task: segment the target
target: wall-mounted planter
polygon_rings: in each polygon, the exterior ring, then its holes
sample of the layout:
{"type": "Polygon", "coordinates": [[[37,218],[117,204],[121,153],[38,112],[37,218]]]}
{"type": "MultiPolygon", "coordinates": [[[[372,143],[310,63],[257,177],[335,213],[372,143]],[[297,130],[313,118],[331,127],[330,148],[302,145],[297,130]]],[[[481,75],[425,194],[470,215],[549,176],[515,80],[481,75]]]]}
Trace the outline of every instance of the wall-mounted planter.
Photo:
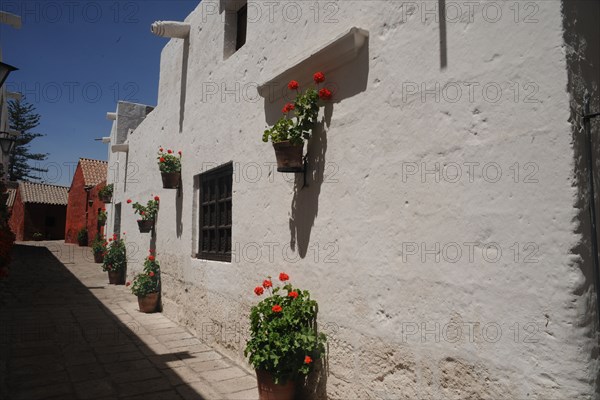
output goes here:
{"type": "Polygon", "coordinates": [[[112,195],[110,196],[99,196],[100,200],[104,203],[107,204],[111,203],[112,199],[112,195]]]}
{"type": "Polygon", "coordinates": [[[148,233],[153,229],[155,221],[153,220],[139,220],[137,221],[140,233],[148,233]]]}
{"type": "Polygon", "coordinates": [[[289,141],[273,143],[277,162],[277,171],[287,173],[299,173],[304,172],[303,151],[304,143],[298,145],[294,145],[289,141]]]}
{"type": "Polygon", "coordinates": [[[181,178],[181,173],[179,172],[170,172],[172,173],[165,172],[161,172],[161,175],[163,184],[163,188],[168,189],[178,189],[181,178]]]}

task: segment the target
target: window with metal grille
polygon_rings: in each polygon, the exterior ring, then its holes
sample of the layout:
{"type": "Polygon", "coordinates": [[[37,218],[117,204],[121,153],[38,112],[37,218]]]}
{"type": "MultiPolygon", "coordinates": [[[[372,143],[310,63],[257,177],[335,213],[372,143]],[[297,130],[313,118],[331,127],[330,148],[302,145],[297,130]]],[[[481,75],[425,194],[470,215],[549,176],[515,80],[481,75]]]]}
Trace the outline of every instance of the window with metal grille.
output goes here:
{"type": "Polygon", "coordinates": [[[198,258],[202,259],[231,262],[232,199],[233,164],[229,163],[199,175],[199,229],[198,258]]]}

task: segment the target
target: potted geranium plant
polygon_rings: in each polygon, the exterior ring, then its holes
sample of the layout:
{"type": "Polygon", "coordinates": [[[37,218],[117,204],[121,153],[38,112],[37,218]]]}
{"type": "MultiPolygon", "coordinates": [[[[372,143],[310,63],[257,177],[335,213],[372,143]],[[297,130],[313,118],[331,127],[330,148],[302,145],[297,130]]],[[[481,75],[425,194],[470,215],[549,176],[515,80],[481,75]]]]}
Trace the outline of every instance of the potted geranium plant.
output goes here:
{"type": "Polygon", "coordinates": [[[97,219],[99,224],[102,225],[104,225],[107,220],[107,213],[105,208],[104,208],[99,211],[97,219]]]}
{"type": "Polygon", "coordinates": [[[123,285],[125,282],[125,273],[127,265],[126,248],[124,240],[118,237],[115,233],[108,241],[107,249],[104,256],[103,265],[103,271],[108,272],[109,282],[110,284],[123,285]]]}
{"type": "Polygon", "coordinates": [[[81,246],[87,246],[88,244],[88,233],[87,228],[83,228],[79,230],[77,235],[78,245],[81,246]]]}
{"type": "Polygon", "coordinates": [[[179,187],[179,183],[181,179],[181,161],[182,151],[178,151],[177,157],[170,148],[165,153],[164,148],[160,147],[159,150],[157,159],[163,183],[163,188],[170,189],[176,189],[179,187]]]}
{"type": "Polygon", "coordinates": [[[94,263],[103,263],[104,258],[107,248],[108,243],[102,235],[98,234],[92,243],[92,251],[94,258],[94,263]]]}
{"type": "Polygon", "coordinates": [[[317,71],[312,78],[318,87],[306,89],[303,93],[299,88],[299,83],[293,80],[288,83],[288,89],[297,91],[296,97],[294,102],[287,103],[282,109],[283,115],[272,127],[264,131],[263,141],[268,142],[270,138],[275,151],[279,172],[302,172],[304,168],[303,163],[303,154],[304,140],[309,140],[319,113],[319,99],[330,100],[332,96],[331,91],[325,88],[319,89],[318,85],[326,80],[323,73],[317,71]]]}
{"type": "Polygon", "coordinates": [[[103,187],[99,190],[98,195],[101,201],[105,203],[111,203],[112,199],[114,185],[112,184],[108,184],[103,187]]]}
{"type": "MultiPolygon", "coordinates": [[[[132,206],[134,209],[136,214],[139,214],[141,218],[137,222],[141,233],[145,233],[149,232],[153,229],[158,211],[160,198],[158,196],[154,196],[154,198],[148,201],[145,207],[137,202],[133,203],[132,206]]],[[[131,205],[132,200],[128,198],[127,203],[131,205]]]]}
{"type": "Polygon", "coordinates": [[[135,276],[133,283],[127,282],[127,286],[131,286],[132,293],[138,297],[139,311],[146,313],[151,313],[155,312],[158,306],[160,290],[160,266],[151,249],[150,253],[145,260],[143,272],[135,276]]]}
{"type": "Polygon", "coordinates": [[[325,350],[326,335],[317,332],[316,320],[318,308],[317,302],[311,299],[308,291],[295,288],[288,282],[289,276],[282,272],[278,279],[284,283],[283,287],[274,287],[270,277],[254,289],[255,295],[260,296],[267,291],[269,295],[252,308],[250,315],[250,338],[247,342],[244,354],[256,370],[260,399],[293,399],[296,381],[310,372],[315,360],[319,359],[325,350]]]}

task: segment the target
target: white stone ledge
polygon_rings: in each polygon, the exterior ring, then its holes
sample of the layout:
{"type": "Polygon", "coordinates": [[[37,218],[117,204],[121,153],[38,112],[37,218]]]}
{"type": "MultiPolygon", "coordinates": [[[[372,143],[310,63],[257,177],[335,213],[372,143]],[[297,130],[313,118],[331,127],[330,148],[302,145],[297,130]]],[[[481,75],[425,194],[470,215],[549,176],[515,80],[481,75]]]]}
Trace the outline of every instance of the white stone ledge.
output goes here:
{"type": "Polygon", "coordinates": [[[314,73],[318,71],[323,72],[326,76],[329,72],[333,71],[356,58],[362,48],[367,42],[369,36],[369,32],[361,28],[353,27],[350,30],[342,34],[333,40],[312,51],[310,55],[290,63],[292,65],[285,68],[279,68],[280,72],[272,78],[258,85],[258,92],[264,99],[268,97],[270,101],[274,101],[282,97],[285,89],[285,85],[291,80],[295,80],[299,82],[301,87],[305,87],[312,82],[312,77],[314,73]]]}
{"type": "Polygon", "coordinates": [[[129,144],[127,143],[123,144],[116,144],[111,146],[111,150],[113,153],[122,152],[128,153],[129,151],[129,144]]]}

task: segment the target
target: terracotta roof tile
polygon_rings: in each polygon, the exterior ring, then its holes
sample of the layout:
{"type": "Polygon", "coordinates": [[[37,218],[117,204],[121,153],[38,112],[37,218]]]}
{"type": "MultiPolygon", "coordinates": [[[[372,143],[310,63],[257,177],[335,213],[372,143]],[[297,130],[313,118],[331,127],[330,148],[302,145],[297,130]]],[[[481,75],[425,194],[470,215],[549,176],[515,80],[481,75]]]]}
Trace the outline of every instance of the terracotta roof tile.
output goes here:
{"type": "Polygon", "coordinates": [[[44,184],[41,183],[19,182],[19,190],[23,203],[33,203],[57,205],[67,205],[68,201],[68,188],[66,187],[44,184]]]}
{"type": "Polygon", "coordinates": [[[83,173],[85,186],[95,186],[104,181],[106,181],[107,177],[108,163],[104,161],[82,158],[80,158],[79,163],[81,167],[83,173]]]}

